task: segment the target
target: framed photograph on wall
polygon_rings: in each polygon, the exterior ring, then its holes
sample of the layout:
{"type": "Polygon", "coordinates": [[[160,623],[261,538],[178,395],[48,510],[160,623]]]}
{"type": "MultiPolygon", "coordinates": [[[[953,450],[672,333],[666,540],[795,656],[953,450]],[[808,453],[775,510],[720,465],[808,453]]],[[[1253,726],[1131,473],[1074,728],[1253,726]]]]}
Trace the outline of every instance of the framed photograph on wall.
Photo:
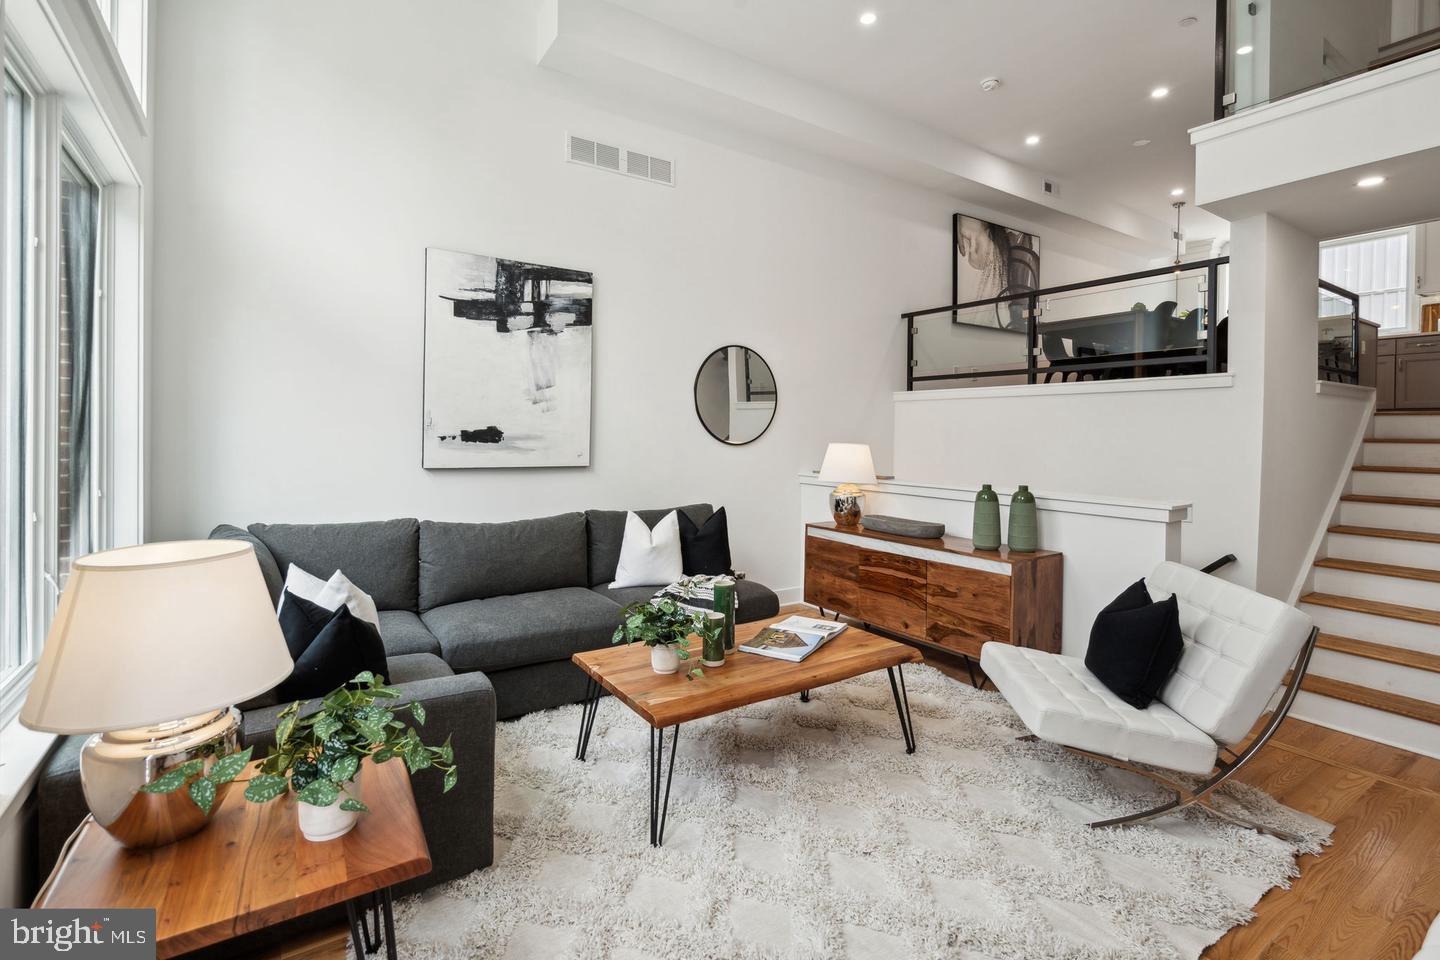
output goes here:
{"type": "MultiPolygon", "coordinates": [[[[1040,244],[1037,236],[957,212],[952,220],[952,303],[965,303],[1039,289],[1040,267],[1040,244]]],[[[1008,329],[1024,329],[1025,301],[1019,300],[984,311],[966,311],[963,317],[957,314],[951,317],[955,322],[976,323],[1008,329]]]]}
{"type": "Polygon", "coordinates": [[[590,453],[593,276],[589,272],[432,248],[426,250],[422,467],[427,468],[467,468],[588,466],[590,453]]]}

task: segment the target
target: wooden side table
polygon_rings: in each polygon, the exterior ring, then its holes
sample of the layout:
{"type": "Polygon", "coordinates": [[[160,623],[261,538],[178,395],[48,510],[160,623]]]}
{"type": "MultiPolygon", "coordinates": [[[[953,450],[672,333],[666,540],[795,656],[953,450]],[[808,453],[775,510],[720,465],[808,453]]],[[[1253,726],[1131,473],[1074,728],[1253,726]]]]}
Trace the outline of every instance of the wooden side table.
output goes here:
{"type": "Polygon", "coordinates": [[[389,960],[396,960],[390,887],[431,871],[431,862],[404,762],[396,758],[380,765],[365,760],[363,799],[370,808],[345,837],[325,842],[307,841],[300,833],[292,794],[263,805],[245,802],[240,782],[228,792],[207,828],[179,842],[151,849],[126,849],[88,818],[49,885],[33,905],[38,908],[156,908],[157,958],[173,957],[344,902],[357,956],[377,952],[383,941],[389,960]],[[373,910],[374,937],[363,913],[373,910]]]}

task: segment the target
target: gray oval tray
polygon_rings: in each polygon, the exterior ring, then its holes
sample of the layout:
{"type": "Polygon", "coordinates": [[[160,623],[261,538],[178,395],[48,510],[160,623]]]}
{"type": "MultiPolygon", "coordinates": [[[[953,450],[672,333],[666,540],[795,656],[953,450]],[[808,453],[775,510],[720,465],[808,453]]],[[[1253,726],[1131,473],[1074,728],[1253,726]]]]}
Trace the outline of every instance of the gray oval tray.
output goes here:
{"type": "Polygon", "coordinates": [[[942,538],[946,532],[944,523],[911,520],[903,518],[880,515],[867,515],[862,518],[861,525],[867,530],[895,535],[927,539],[942,538]]]}

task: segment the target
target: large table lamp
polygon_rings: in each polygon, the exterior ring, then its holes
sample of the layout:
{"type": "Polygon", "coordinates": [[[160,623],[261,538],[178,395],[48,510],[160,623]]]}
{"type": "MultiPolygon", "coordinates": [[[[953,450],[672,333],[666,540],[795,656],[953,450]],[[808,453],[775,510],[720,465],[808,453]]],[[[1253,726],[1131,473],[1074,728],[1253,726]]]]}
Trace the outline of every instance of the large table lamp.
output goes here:
{"type": "MultiPolygon", "coordinates": [[[[155,543],[100,552],[76,560],[65,587],[20,718],[27,728],[64,734],[93,733],[80,754],[80,774],[86,801],[96,821],[127,847],[159,846],[198,831],[210,820],[182,789],[169,793],[142,793],[139,788],[189,760],[203,758],[206,770],[215,758],[239,747],[239,712],[231,706],[269,690],[290,674],[293,665],[251,545],[239,541],[212,540],[155,543]]],[[[218,789],[213,811],[230,784],[218,789]]]]}
{"type": "Polygon", "coordinates": [[[858,525],[864,510],[864,496],[859,484],[875,484],[876,477],[870,448],[866,444],[848,443],[829,443],[819,475],[819,481],[838,484],[828,497],[835,524],[840,527],[854,527],[858,525]]]}

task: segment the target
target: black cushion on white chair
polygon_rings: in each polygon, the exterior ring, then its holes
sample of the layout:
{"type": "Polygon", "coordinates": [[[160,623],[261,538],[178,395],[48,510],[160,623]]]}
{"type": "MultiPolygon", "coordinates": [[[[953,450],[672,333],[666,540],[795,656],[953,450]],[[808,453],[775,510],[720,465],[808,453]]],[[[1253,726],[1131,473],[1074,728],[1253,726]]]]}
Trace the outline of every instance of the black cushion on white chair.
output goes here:
{"type": "Polygon", "coordinates": [[[1097,615],[1084,660],[1086,668],[1111,691],[1131,706],[1143,710],[1153,702],[1175,668],[1184,649],[1184,642],[1180,631],[1177,601],[1173,595],[1158,601],[1153,600],[1141,579],[1128,588],[1097,615]]]}

